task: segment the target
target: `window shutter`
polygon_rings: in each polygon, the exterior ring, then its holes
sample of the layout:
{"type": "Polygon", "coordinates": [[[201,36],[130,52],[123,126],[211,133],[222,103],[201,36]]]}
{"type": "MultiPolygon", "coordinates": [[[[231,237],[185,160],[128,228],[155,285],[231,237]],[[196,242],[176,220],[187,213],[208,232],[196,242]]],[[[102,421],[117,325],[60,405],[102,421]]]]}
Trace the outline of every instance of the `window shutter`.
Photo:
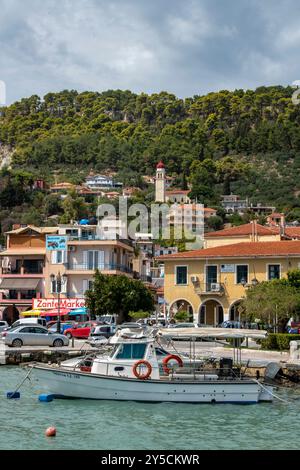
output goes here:
{"type": "Polygon", "coordinates": [[[57,264],[57,253],[56,251],[52,251],[51,254],[51,260],[52,264],[57,264]]]}
{"type": "Polygon", "coordinates": [[[98,268],[103,270],[104,268],[105,252],[103,251],[99,251],[98,254],[98,268]]]}
{"type": "Polygon", "coordinates": [[[67,292],[67,278],[63,279],[65,278],[62,278],[61,293],[62,293],[66,294],[67,292]]]}
{"type": "Polygon", "coordinates": [[[62,263],[65,264],[67,263],[67,251],[62,251],[62,263]]]}
{"type": "Polygon", "coordinates": [[[55,281],[50,281],[51,287],[51,293],[54,294],[56,293],[56,281],[54,280],[55,281]]]}
{"type": "Polygon", "coordinates": [[[84,278],[83,283],[83,293],[84,295],[86,291],[89,290],[89,284],[88,280],[85,280],[84,278]]]}
{"type": "Polygon", "coordinates": [[[88,251],[84,251],[83,254],[83,264],[85,269],[89,268],[88,267],[88,251]]]}

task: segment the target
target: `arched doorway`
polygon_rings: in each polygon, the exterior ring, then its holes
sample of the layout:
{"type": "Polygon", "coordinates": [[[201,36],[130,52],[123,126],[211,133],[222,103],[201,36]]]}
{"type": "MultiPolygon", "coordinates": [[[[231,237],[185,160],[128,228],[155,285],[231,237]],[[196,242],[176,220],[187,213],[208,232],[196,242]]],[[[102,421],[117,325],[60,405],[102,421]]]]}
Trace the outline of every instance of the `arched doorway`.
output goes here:
{"type": "Polygon", "coordinates": [[[170,318],[172,318],[178,313],[183,312],[187,312],[189,317],[188,321],[193,321],[193,308],[191,304],[191,303],[184,299],[180,299],[176,301],[170,306],[170,318]]]}
{"type": "Polygon", "coordinates": [[[3,320],[8,322],[8,324],[12,324],[19,319],[19,312],[15,305],[11,305],[7,307],[6,307],[3,312],[2,317],[3,320]]]}
{"type": "Polygon", "coordinates": [[[212,299],[208,299],[200,305],[199,318],[199,324],[203,324],[211,326],[216,326],[224,321],[224,310],[222,304],[218,300],[212,299]]]}
{"type": "Polygon", "coordinates": [[[241,321],[241,316],[243,312],[242,301],[242,299],[240,299],[231,304],[229,311],[229,320],[232,321],[241,321]]]}

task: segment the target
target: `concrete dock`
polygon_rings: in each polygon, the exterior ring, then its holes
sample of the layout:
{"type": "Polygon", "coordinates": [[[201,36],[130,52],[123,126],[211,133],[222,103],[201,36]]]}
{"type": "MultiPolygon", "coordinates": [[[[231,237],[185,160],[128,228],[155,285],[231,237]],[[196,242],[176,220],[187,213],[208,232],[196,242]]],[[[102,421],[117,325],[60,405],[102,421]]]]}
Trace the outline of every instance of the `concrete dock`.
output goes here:
{"type": "Polygon", "coordinates": [[[56,348],[44,346],[24,346],[20,348],[11,348],[7,346],[0,339],[0,365],[18,365],[24,363],[32,362],[55,363],[59,361],[63,361],[78,356],[85,355],[86,351],[92,350],[92,349],[87,342],[74,340],[74,347],[71,345],[67,347],[56,348]]]}

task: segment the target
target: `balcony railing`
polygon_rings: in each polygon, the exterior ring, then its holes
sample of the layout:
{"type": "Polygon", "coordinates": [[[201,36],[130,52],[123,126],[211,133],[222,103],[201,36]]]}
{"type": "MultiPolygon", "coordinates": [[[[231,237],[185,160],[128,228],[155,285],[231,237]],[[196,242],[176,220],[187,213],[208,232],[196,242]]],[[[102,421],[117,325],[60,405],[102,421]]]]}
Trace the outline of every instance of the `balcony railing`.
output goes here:
{"type": "Polygon", "coordinates": [[[101,264],[101,263],[97,266],[93,264],[85,263],[80,264],[74,263],[68,263],[65,265],[67,270],[74,271],[96,271],[97,269],[100,271],[118,271],[131,274],[133,273],[132,269],[124,265],[118,264],[101,264]]]}
{"type": "Polygon", "coordinates": [[[0,268],[0,274],[5,275],[41,275],[44,273],[43,268],[17,268],[6,268],[2,267],[4,268],[0,268]]]}
{"type": "Polygon", "coordinates": [[[223,283],[211,282],[207,282],[209,283],[199,283],[195,284],[195,290],[197,294],[202,295],[218,295],[220,296],[225,294],[225,287],[223,283]]]}
{"type": "Polygon", "coordinates": [[[143,281],[143,282],[152,283],[152,276],[148,275],[144,275],[139,273],[135,271],[134,270],[133,275],[134,279],[137,279],[143,281]]]}
{"type": "Polygon", "coordinates": [[[16,291],[10,290],[9,293],[5,294],[2,294],[2,299],[7,300],[32,300],[32,299],[37,297],[37,292],[35,291],[16,291]]]}
{"type": "Polygon", "coordinates": [[[87,241],[85,242],[94,241],[118,241],[123,243],[129,246],[132,246],[132,242],[130,240],[121,238],[117,236],[115,237],[107,235],[107,236],[103,235],[89,234],[90,235],[86,235],[76,236],[68,235],[68,240],[69,242],[76,241],[87,241]]]}

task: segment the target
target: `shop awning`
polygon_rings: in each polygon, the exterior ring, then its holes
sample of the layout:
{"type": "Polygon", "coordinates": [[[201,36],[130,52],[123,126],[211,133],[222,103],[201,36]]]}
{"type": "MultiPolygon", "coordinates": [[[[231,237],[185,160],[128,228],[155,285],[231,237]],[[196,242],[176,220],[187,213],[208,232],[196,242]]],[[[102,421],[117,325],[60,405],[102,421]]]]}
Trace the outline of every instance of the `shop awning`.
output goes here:
{"type": "Polygon", "coordinates": [[[21,313],[20,317],[24,318],[29,317],[39,317],[41,315],[42,311],[38,309],[35,309],[27,311],[21,313]]]}
{"type": "MultiPolygon", "coordinates": [[[[41,313],[41,317],[54,317],[58,316],[58,309],[54,309],[54,310],[45,311],[41,313]]],[[[71,309],[65,309],[61,308],[59,312],[60,312],[60,316],[65,316],[69,314],[70,310],[71,309]]]]}
{"type": "Polygon", "coordinates": [[[79,308],[71,311],[69,314],[69,316],[83,315],[87,315],[87,308],[83,307],[84,308],[79,308]]]}
{"type": "Polygon", "coordinates": [[[31,279],[17,278],[19,279],[11,278],[5,278],[0,285],[0,290],[35,290],[37,287],[40,281],[40,279],[34,279],[36,278],[31,279]]]}

